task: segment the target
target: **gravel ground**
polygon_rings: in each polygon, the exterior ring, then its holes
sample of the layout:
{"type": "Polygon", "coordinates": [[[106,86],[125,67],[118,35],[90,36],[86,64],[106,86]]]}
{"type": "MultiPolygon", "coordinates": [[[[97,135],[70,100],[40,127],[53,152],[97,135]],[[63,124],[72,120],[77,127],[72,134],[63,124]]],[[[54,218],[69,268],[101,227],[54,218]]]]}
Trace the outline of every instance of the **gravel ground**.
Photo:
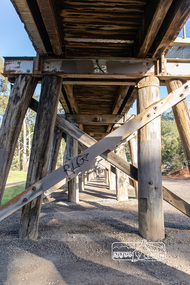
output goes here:
{"type": "MultiPolygon", "coordinates": [[[[166,234],[164,241],[167,254],[165,260],[149,260],[133,262],[124,260],[116,261],[111,258],[111,246],[113,242],[140,242],[144,240],[138,235],[138,222],[137,209],[138,205],[136,199],[132,199],[127,202],[117,202],[112,194],[106,189],[101,189],[104,193],[103,198],[93,195],[93,199],[87,202],[83,201],[77,205],[65,202],[65,196],[55,195],[55,201],[47,204],[42,207],[39,230],[39,239],[36,241],[28,240],[22,241],[17,238],[19,226],[20,210],[0,223],[0,284],[13,285],[29,285],[68,284],[78,285],[82,284],[87,285],[112,284],[117,285],[130,284],[141,285],[148,284],[186,285],[190,283],[190,219],[182,214],[165,202],[164,203],[166,234]]],[[[180,181],[168,180],[164,179],[164,185],[177,194],[189,200],[190,180],[180,181]]],[[[82,194],[84,199],[85,193],[82,194]]]]}

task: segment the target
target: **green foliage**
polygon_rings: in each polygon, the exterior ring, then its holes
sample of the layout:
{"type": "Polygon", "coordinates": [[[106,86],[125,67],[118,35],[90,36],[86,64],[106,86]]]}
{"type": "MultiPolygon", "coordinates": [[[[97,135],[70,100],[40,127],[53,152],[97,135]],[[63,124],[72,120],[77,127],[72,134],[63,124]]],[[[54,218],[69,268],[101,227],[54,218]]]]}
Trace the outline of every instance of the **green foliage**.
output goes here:
{"type": "Polygon", "coordinates": [[[16,196],[21,193],[25,190],[25,184],[20,185],[11,187],[8,187],[6,188],[3,196],[1,205],[5,204],[7,202],[16,196]]]}
{"type": "Polygon", "coordinates": [[[7,183],[11,183],[16,182],[26,181],[26,179],[27,173],[23,171],[10,171],[9,174],[7,181],[7,183]]]}
{"type": "Polygon", "coordinates": [[[161,120],[164,121],[174,121],[175,120],[174,117],[172,109],[171,111],[167,112],[163,112],[161,116],[161,120]]]}
{"type": "Polygon", "coordinates": [[[162,160],[162,164],[167,166],[172,170],[183,168],[183,163],[185,159],[185,158],[181,142],[177,128],[172,111],[168,113],[163,113],[161,124],[161,136],[162,134],[161,140],[162,160]]]}

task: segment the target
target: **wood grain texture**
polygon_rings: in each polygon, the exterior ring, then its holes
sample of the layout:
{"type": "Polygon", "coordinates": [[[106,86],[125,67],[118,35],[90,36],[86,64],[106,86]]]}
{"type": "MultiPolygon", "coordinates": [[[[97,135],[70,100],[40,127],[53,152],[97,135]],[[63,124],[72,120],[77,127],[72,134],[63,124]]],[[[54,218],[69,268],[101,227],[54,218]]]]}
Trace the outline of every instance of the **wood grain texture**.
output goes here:
{"type": "MultiPolygon", "coordinates": [[[[139,225],[139,231],[142,236],[148,240],[154,241],[161,240],[165,237],[164,228],[164,219],[162,205],[163,198],[162,195],[162,186],[161,163],[161,135],[160,118],[158,117],[149,123],[138,131],[138,197],[139,205],[138,209],[139,225]]],[[[153,103],[159,101],[160,96],[159,91],[159,80],[155,77],[144,77],[138,83],[138,113],[141,113],[153,103]]]]}
{"type": "MultiPolygon", "coordinates": [[[[131,164],[136,167],[138,167],[138,149],[137,136],[135,136],[131,138],[128,142],[130,156],[131,160],[131,164]]],[[[137,181],[133,181],[133,185],[135,190],[135,195],[138,200],[138,185],[137,181]]]]}
{"type": "MultiPolygon", "coordinates": [[[[68,201],[71,202],[78,203],[79,201],[79,176],[76,176],[76,177],[72,179],[68,179],[68,201]]],[[[78,155],[78,141],[69,135],[67,133],[66,139],[66,143],[67,159],[69,159],[69,160],[78,155]]]]}
{"type": "Polygon", "coordinates": [[[17,77],[13,87],[11,91],[8,103],[4,117],[2,123],[0,131],[0,161],[1,161],[0,165],[1,169],[0,176],[0,204],[2,199],[7,179],[11,165],[14,154],[15,149],[18,139],[22,126],[23,121],[27,110],[29,106],[35,89],[38,81],[30,76],[25,75],[21,75],[17,77]]]}
{"type": "MultiPolygon", "coordinates": [[[[128,199],[128,193],[129,177],[122,171],[118,169],[116,169],[116,196],[118,201],[127,201],[128,199]]],[[[115,153],[119,156],[124,160],[127,161],[125,149],[125,144],[126,143],[120,145],[120,146],[116,148],[115,153]]]]}
{"type": "Polygon", "coordinates": [[[135,50],[136,50],[135,54],[136,56],[141,58],[146,57],[149,51],[150,47],[151,47],[158,32],[171,5],[173,0],[155,0],[153,1],[149,1],[148,6],[147,4],[146,8],[142,21],[142,23],[139,28],[135,45],[135,50]]]}
{"type": "MultiPolygon", "coordinates": [[[[190,114],[186,99],[184,99],[184,100],[172,107],[173,112],[178,130],[186,159],[188,162],[190,159],[190,114]]],[[[172,80],[166,82],[168,92],[171,92],[177,89],[183,85],[183,82],[180,80],[172,80]]],[[[189,170],[190,172],[190,166],[188,166],[189,170]]]]}
{"type": "MultiPolygon", "coordinates": [[[[56,118],[57,109],[60,91],[62,82],[61,78],[54,76],[45,76],[42,81],[40,100],[38,106],[37,114],[34,133],[33,138],[32,147],[27,178],[26,188],[30,187],[33,184],[47,175],[49,158],[56,118]]],[[[43,194],[24,206],[22,211],[20,227],[19,232],[19,237],[23,239],[28,238],[36,239],[38,236],[38,228],[40,211],[43,198],[43,194]]]]}
{"type": "Polygon", "coordinates": [[[51,0],[37,0],[37,1],[44,23],[45,26],[52,46],[53,51],[55,55],[61,55],[62,53],[62,48],[61,41],[59,33],[59,31],[55,15],[53,6],[51,0]]]}

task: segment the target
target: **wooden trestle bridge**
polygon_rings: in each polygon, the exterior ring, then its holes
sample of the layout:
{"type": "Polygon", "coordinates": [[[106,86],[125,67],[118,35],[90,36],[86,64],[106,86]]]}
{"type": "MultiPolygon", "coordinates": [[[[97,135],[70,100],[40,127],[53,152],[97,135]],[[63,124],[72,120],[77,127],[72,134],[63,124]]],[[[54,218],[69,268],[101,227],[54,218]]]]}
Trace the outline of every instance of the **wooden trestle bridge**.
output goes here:
{"type": "Polygon", "coordinates": [[[165,58],[165,56],[172,45],[189,47],[189,39],[175,39],[190,15],[190,7],[189,0],[116,0],[95,1],[45,0],[11,0],[23,23],[37,53],[36,57],[5,57],[4,75],[15,85],[11,90],[8,104],[0,132],[0,198],[2,198],[17,141],[27,109],[31,108],[37,112],[35,128],[25,191],[7,203],[0,207],[0,221],[23,206],[19,234],[20,238],[37,238],[40,209],[45,191],[51,191],[67,181],[69,201],[78,202],[78,178],[81,183],[85,178],[85,172],[93,168],[98,161],[104,168],[107,179],[111,179],[112,171],[117,175],[117,200],[127,200],[126,181],[134,187],[138,196],[139,220],[139,233],[148,240],[162,240],[165,236],[162,204],[164,199],[179,210],[190,217],[190,205],[162,186],[161,167],[161,148],[160,117],[161,113],[172,107],[187,161],[190,170],[190,113],[185,99],[190,93],[190,59],[165,58]],[[55,170],[57,154],[62,136],[66,139],[68,159],[62,168],[55,170]],[[125,160],[123,142],[129,142],[132,165],[125,160]],[[32,98],[37,82],[41,82],[41,93],[39,103],[32,98]],[[138,116],[127,116],[128,111],[137,99],[138,116]],[[167,85],[168,95],[160,100],[159,85],[167,85]],[[59,100],[65,111],[65,117],[56,114],[59,100]]]}

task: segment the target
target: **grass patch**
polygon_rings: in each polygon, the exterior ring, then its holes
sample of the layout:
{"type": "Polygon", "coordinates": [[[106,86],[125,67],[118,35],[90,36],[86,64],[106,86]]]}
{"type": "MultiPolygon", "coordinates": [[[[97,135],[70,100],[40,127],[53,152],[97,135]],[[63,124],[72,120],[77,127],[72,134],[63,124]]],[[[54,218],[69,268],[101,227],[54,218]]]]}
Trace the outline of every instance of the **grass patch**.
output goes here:
{"type": "Polygon", "coordinates": [[[19,194],[25,190],[25,184],[20,185],[11,187],[7,187],[5,190],[2,200],[2,204],[1,205],[5,204],[7,202],[19,194]]]}
{"type": "Polygon", "coordinates": [[[7,183],[11,183],[16,182],[26,181],[27,172],[21,171],[10,171],[9,174],[7,181],[7,183]]]}

